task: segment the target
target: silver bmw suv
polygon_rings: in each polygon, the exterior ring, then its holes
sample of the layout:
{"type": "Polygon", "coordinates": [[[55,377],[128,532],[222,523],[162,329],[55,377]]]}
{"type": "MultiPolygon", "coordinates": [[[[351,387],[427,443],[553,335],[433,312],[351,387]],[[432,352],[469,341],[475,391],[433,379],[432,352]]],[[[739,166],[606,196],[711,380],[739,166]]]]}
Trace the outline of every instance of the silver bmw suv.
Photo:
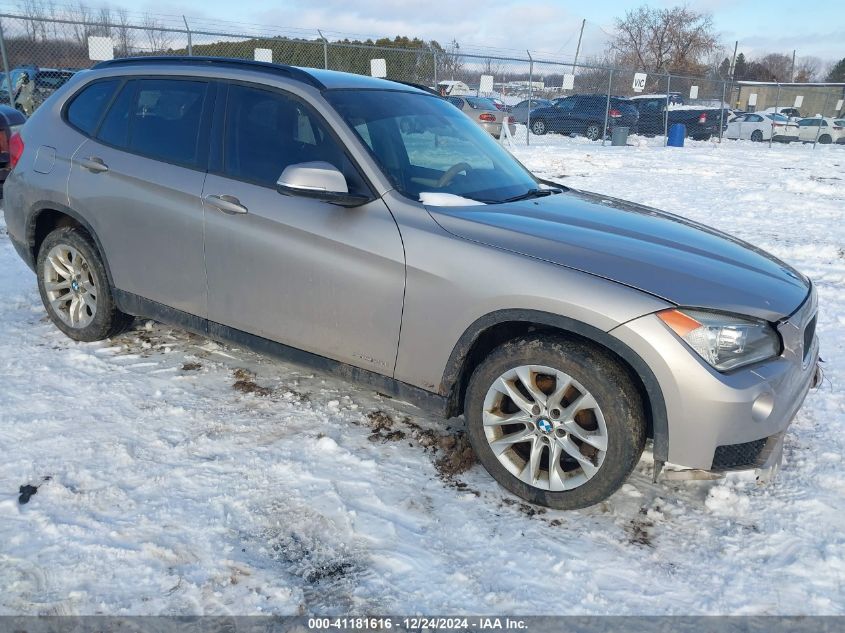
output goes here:
{"type": "Polygon", "coordinates": [[[116,335],[140,315],[339,374],[450,416],[465,415],[468,436],[479,461],[502,486],[529,501],[565,510],[587,506],[608,497],[626,480],[652,437],[655,475],[666,462],[689,469],[718,472],[755,468],[769,474],[779,465],[784,432],[817,378],[816,291],[809,279],[754,246],[671,214],[537,179],[464,114],[437,96],[407,85],[349,74],[235,60],[200,58],[142,58],[110,61],[78,74],[44,103],[10,143],[12,170],[5,187],[5,215],[9,234],[22,259],[35,271],[46,311],[57,327],[76,341],[93,341],[116,335]]]}

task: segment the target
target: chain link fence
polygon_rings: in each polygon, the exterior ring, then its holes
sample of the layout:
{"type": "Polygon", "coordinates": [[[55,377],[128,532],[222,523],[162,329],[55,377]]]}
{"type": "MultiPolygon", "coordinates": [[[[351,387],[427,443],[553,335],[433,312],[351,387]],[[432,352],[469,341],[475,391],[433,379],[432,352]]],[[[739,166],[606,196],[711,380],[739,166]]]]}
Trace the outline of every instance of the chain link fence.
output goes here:
{"type": "Polygon", "coordinates": [[[581,136],[600,143],[626,144],[626,134],[638,134],[647,143],[669,143],[673,124],[684,124],[686,135],[698,140],[742,136],[737,125],[728,125],[737,110],[759,111],[800,103],[802,97],[811,109],[804,112],[812,116],[840,116],[844,88],[794,85],[760,88],[752,99],[746,87],[721,78],[639,73],[636,69],[610,68],[535,58],[528,50],[524,59],[470,53],[413,40],[416,49],[346,41],[329,41],[318,32],[312,39],[260,34],[193,29],[184,18],[184,28],[149,18],[140,23],[106,12],[98,17],[67,15],[19,15],[0,12],[0,51],[3,60],[0,103],[10,104],[29,115],[76,71],[90,67],[104,59],[149,55],[215,56],[255,60],[379,76],[426,87],[448,97],[470,97],[482,107],[500,109],[510,122],[504,135],[516,144],[548,145],[553,134],[581,136]]]}

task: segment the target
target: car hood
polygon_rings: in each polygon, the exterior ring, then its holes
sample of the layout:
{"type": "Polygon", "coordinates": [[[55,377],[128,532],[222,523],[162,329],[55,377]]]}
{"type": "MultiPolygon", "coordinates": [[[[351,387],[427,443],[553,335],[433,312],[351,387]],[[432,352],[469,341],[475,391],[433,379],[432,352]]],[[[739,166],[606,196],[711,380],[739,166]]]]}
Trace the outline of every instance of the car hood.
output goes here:
{"type": "Polygon", "coordinates": [[[795,270],[766,252],[721,232],[677,216],[641,205],[591,193],[569,190],[560,194],[508,203],[461,207],[427,207],[433,218],[447,231],[458,237],[548,261],[636,288],[680,306],[704,308],[747,315],[774,322],[794,312],[808,295],[810,282],[795,270]]]}

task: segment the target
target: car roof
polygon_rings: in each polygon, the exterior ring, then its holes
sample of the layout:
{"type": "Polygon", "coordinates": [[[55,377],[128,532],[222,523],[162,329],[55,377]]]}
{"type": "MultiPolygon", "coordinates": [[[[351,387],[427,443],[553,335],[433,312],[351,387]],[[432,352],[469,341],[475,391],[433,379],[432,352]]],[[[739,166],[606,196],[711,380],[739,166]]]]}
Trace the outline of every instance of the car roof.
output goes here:
{"type": "Polygon", "coordinates": [[[351,89],[390,90],[427,94],[422,90],[410,85],[368,76],[329,70],[301,67],[242,59],[215,57],[189,56],[156,56],[152,57],[131,57],[105,61],[95,65],[93,69],[126,67],[141,68],[148,66],[167,66],[188,67],[192,66],[208,68],[218,67],[227,69],[240,68],[246,70],[264,72],[277,76],[281,76],[306,83],[320,90],[351,89]]]}

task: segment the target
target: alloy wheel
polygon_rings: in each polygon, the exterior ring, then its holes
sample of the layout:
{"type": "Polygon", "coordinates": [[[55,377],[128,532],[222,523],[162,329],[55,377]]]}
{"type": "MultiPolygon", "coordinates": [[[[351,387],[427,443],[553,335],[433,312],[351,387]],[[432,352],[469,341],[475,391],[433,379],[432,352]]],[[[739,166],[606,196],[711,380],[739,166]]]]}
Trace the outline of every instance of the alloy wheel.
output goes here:
{"type": "Polygon", "coordinates": [[[98,291],[96,281],[88,263],[75,247],[65,244],[60,244],[53,247],[48,253],[44,261],[42,273],[47,298],[53,310],[64,323],[73,328],[80,329],[87,327],[96,316],[98,291]]]}
{"type": "Polygon", "coordinates": [[[562,491],[574,489],[589,481],[601,468],[608,449],[608,431],[602,412],[595,399],[580,383],[564,372],[547,366],[523,365],[504,372],[488,389],[483,406],[483,423],[485,435],[493,454],[508,471],[526,484],[543,490],[562,491]]]}

